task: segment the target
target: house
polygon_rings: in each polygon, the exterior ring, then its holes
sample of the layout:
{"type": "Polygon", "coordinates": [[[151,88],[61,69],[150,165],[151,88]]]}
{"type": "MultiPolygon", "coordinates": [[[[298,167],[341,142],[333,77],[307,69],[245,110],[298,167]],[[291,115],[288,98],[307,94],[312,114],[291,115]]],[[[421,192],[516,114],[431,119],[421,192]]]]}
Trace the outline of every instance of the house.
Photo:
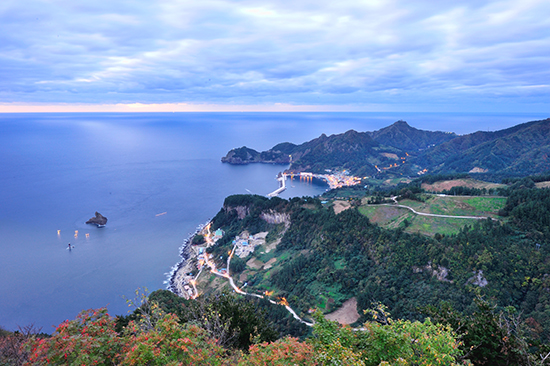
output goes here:
{"type": "Polygon", "coordinates": [[[224,232],[222,229],[217,229],[214,233],[214,240],[216,240],[222,238],[225,233],[224,232]]]}

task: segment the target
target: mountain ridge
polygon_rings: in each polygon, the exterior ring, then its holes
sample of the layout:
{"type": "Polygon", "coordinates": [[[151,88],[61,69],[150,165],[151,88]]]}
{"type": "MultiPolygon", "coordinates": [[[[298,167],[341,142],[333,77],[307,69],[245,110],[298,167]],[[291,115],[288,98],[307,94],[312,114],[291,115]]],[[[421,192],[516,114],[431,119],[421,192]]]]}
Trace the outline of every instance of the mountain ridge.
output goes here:
{"type": "Polygon", "coordinates": [[[376,131],[359,132],[354,130],[328,136],[323,134],[316,138],[298,145],[287,142],[279,143],[267,151],[259,152],[245,146],[229,151],[221,162],[233,164],[266,163],[291,164],[287,171],[296,173],[306,171],[321,173],[328,169],[347,170],[358,176],[385,173],[401,175],[414,175],[423,171],[434,173],[488,172],[494,174],[520,174],[525,175],[541,173],[550,169],[550,119],[522,123],[506,129],[488,132],[478,131],[470,134],[460,135],[451,132],[429,131],[414,128],[405,121],[400,120],[388,126],[376,131]]]}

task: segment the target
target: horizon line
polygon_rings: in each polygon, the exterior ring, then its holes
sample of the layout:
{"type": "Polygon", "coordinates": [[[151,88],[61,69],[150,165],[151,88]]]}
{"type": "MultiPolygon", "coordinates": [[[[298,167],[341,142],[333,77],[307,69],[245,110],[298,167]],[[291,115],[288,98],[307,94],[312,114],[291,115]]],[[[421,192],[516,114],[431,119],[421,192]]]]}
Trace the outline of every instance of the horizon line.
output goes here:
{"type": "Polygon", "coordinates": [[[385,106],[379,105],[362,106],[340,105],[296,105],[284,103],[279,103],[259,105],[243,105],[207,104],[175,103],[127,103],[105,104],[52,104],[0,103],[0,113],[71,113],[84,112],[88,113],[99,112],[131,112],[136,113],[159,112],[164,112],[168,113],[175,112],[394,112],[385,106]]]}

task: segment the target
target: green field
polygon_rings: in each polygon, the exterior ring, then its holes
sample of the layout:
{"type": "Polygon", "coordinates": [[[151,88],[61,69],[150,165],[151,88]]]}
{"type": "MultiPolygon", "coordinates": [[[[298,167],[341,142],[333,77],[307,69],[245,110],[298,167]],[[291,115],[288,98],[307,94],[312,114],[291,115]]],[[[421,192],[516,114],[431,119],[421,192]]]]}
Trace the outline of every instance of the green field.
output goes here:
{"type": "MultiPolygon", "coordinates": [[[[394,228],[403,227],[406,231],[428,235],[433,235],[437,233],[449,235],[457,232],[465,225],[473,225],[477,220],[473,219],[432,217],[417,215],[405,208],[385,205],[363,205],[358,210],[374,223],[386,228],[394,228]]],[[[398,204],[410,207],[419,212],[434,214],[456,216],[486,216],[499,219],[497,212],[505,206],[506,198],[491,196],[475,196],[471,197],[463,196],[458,197],[452,196],[430,195],[425,194],[423,198],[425,202],[409,200],[402,200],[398,204]]]]}

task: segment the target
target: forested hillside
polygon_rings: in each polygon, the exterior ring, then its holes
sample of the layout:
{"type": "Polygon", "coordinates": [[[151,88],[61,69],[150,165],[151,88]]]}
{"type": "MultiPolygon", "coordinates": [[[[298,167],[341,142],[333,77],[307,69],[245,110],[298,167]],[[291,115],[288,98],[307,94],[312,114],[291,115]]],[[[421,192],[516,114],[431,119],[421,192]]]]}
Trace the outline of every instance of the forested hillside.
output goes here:
{"type": "Polygon", "coordinates": [[[420,172],[433,174],[466,173],[482,173],[492,176],[525,176],[533,174],[540,174],[550,169],[550,119],[525,123],[503,130],[491,132],[477,132],[460,136],[450,133],[419,130],[410,126],[404,121],[398,121],[388,127],[372,132],[359,132],[351,130],[344,133],[328,136],[324,135],[299,145],[288,143],[281,143],[268,150],[261,153],[246,147],[231,150],[221,161],[234,164],[242,164],[263,162],[268,163],[291,163],[289,171],[296,172],[308,171],[315,173],[324,173],[325,169],[340,170],[348,170],[356,176],[375,175],[379,178],[398,176],[415,176],[420,172]]]}
{"type": "MultiPolygon", "coordinates": [[[[247,270],[249,287],[260,291],[275,291],[276,295],[285,297],[305,318],[310,308],[317,308],[328,312],[349,298],[355,296],[362,311],[379,302],[385,305],[396,318],[423,319],[425,315],[422,309],[429,305],[437,306],[444,300],[459,312],[472,313],[476,306],[474,300],[479,296],[490,300],[500,308],[514,307],[529,325],[532,337],[546,344],[550,339],[550,289],[549,232],[550,190],[519,187],[503,191],[509,196],[500,220],[479,220],[473,225],[466,225],[457,234],[428,236],[405,232],[403,228],[388,230],[374,225],[354,207],[337,214],[316,198],[293,199],[288,201],[251,196],[232,196],[227,199],[223,209],[214,220],[215,226],[224,227],[231,236],[246,229],[253,233],[277,228],[259,218],[258,213],[269,210],[289,213],[291,223],[276,248],[276,264],[268,270],[247,270]],[[236,206],[247,207],[247,215],[240,220],[235,212],[236,206]]],[[[215,255],[224,257],[229,241],[211,249],[215,255]]]]}

